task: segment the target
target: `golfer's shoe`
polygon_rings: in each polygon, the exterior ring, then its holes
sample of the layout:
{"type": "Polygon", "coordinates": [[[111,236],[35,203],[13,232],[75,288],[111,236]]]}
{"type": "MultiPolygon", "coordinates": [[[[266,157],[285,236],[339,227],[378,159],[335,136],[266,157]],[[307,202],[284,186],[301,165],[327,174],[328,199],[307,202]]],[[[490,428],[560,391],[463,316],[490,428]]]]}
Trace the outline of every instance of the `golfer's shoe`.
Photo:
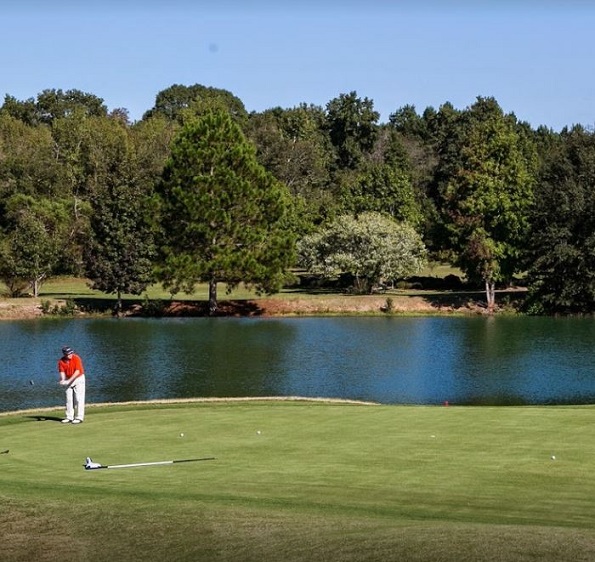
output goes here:
{"type": "Polygon", "coordinates": [[[72,423],[75,424],[79,424],[83,422],[83,420],[77,418],[77,419],[72,420],[71,424],[72,423]]]}
{"type": "Polygon", "coordinates": [[[73,423],[73,420],[67,418],[62,420],[61,419],[61,423],[65,423],[63,424],[69,423],[73,423]]]}

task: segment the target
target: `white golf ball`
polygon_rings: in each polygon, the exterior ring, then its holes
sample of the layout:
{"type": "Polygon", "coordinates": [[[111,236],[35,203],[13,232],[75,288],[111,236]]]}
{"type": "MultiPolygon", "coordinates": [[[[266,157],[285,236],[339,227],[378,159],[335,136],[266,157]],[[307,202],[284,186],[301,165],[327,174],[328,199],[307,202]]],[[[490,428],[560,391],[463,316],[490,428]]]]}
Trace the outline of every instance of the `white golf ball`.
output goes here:
{"type": "Polygon", "coordinates": [[[180,433],[180,437],[184,437],[184,433],[180,433]]]}
{"type": "Polygon", "coordinates": [[[552,460],[556,460],[556,459],[555,455],[552,455],[551,458],[552,460]]]}
{"type": "Polygon", "coordinates": [[[258,429],[256,433],[259,435],[261,434],[261,431],[259,430],[258,429]]]}

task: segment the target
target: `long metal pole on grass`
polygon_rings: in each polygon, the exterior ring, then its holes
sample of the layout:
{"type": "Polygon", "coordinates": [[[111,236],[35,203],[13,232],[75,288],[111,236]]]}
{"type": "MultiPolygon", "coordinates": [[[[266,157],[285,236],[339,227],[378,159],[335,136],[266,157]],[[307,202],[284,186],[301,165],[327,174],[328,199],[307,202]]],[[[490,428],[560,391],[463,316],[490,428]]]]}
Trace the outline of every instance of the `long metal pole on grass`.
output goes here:
{"type": "Polygon", "coordinates": [[[208,457],[188,459],[172,460],[151,462],[135,463],[112,465],[104,465],[92,461],[90,457],[87,457],[84,465],[83,465],[86,470],[104,469],[109,469],[126,468],[146,466],[175,464],[180,463],[215,460],[215,457],[208,457]]]}

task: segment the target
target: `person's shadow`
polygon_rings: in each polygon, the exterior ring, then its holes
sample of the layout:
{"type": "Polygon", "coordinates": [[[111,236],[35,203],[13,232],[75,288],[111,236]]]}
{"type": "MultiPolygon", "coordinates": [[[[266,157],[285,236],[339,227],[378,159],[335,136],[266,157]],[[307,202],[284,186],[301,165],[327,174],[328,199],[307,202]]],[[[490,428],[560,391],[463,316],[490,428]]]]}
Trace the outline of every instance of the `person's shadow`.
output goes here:
{"type": "Polygon", "coordinates": [[[60,422],[64,418],[60,417],[53,416],[37,415],[33,415],[29,416],[26,416],[30,419],[37,421],[53,421],[60,422]]]}

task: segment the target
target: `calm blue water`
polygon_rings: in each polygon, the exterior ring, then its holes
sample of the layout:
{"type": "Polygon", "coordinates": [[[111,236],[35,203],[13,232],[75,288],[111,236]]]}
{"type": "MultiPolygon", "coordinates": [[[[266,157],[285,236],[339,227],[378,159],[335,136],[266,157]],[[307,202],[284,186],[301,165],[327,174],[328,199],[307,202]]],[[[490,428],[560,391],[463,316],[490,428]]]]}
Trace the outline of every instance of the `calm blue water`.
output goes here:
{"type": "Polygon", "coordinates": [[[0,322],[0,350],[4,359],[0,368],[0,411],[63,405],[63,391],[57,384],[56,364],[62,344],[72,345],[83,358],[88,376],[88,403],[168,398],[257,396],[294,396],[348,398],[391,404],[544,404],[595,403],[595,320],[546,318],[446,318],[352,317],[340,318],[242,319],[48,319],[0,322]]]}

